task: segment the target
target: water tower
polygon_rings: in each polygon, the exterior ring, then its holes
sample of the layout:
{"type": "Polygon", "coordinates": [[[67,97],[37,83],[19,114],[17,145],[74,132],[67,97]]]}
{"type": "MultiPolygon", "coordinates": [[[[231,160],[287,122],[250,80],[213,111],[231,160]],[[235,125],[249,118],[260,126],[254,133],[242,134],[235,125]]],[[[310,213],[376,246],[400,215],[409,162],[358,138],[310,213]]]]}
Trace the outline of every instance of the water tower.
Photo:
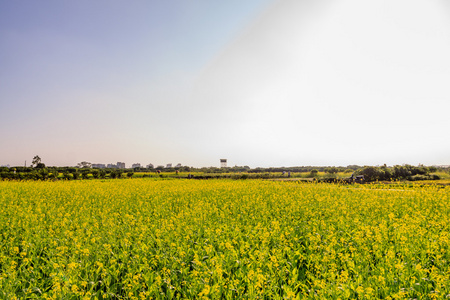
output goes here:
{"type": "Polygon", "coordinates": [[[221,168],[226,168],[227,166],[227,159],[220,159],[220,164],[221,168]]]}

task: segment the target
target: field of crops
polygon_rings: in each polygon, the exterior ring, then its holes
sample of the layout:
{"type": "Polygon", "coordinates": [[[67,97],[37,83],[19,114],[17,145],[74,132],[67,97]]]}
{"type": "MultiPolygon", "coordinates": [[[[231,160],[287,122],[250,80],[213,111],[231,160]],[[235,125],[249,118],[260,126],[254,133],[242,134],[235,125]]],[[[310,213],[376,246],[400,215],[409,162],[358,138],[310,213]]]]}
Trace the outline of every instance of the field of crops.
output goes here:
{"type": "Polygon", "coordinates": [[[444,299],[450,297],[450,187],[429,185],[344,185],[253,180],[169,180],[168,179],[139,179],[38,182],[16,182],[0,181],[0,299],[162,299],[193,298],[230,299],[350,299],[444,299]]]}

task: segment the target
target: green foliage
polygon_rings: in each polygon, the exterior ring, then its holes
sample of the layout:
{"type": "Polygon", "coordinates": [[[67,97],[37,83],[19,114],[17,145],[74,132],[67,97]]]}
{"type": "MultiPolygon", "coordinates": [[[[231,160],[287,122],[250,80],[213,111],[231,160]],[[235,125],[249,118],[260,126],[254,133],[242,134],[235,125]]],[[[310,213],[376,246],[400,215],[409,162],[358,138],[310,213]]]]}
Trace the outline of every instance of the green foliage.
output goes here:
{"type": "Polygon", "coordinates": [[[122,178],[122,176],[123,172],[121,170],[115,169],[116,170],[112,170],[109,175],[110,175],[110,178],[114,179],[118,179],[122,178]]]}
{"type": "MultiPolygon", "coordinates": [[[[293,179],[308,178],[314,178],[324,180],[331,182],[337,179],[350,182],[351,180],[349,175],[357,165],[351,165],[347,167],[306,167],[258,168],[252,169],[248,166],[223,168],[212,167],[206,168],[194,168],[185,166],[173,168],[165,168],[160,166],[156,169],[152,169],[151,174],[145,174],[151,169],[145,168],[125,169],[93,169],[86,167],[87,161],[79,164],[84,166],[82,168],[72,167],[47,167],[38,160],[39,156],[35,161],[37,164],[35,168],[19,166],[11,168],[3,167],[0,170],[0,179],[19,180],[73,179],[106,178],[122,178],[125,172],[127,176],[136,177],[156,177],[155,170],[159,177],[175,178],[186,178],[188,173],[195,174],[196,179],[224,178],[243,179],[260,179],[281,178],[286,177],[290,173],[289,177],[293,179]],[[71,172],[70,176],[63,174],[71,172]],[[321,176],[322,172],[326,172],[326,174],[321,176]],[[63,176],[57,177],[61,172],[63,176]],[[128,175],[131,171],[134,175],[128,175]],[[41,172],[38,170],[45,170],[41,172]]],[[[390,167],[384,165],[379,167],[367,166],[360,168],[353,175],[364,175],[366,182],[400,180],[416,180],[419,178],[426,180],[434,179],[441,177],[444,179],[450,177],[450,171],[445,169],[433,167],[427,167],[422,165],[416,166],[407,165],[390,167]],[[434,176],[430,175],[431,171],[435,171],[439,173],[434,176]]]]}
{"type": "Polygon", "coordinates": [[[41,163],[41,158],[37,155],[33,157],[32,162],[32,166],[35,167],[39,164],[41,163]]]}
{"type": "Polygon", "coordinates": [[[76,170],[71,173],[72,174],[72,178],[75,180],[79,179],[80,175],[81,174],[77,171],[79,170],[76,170]]]}
{"type": "Polygon", "coordinates": [[[364,179],[369,182],[371,181],[382,180],[383,177],[384,179],[384,172],[381,171],[380,168],[375,167],[371,166],[366,166],[357,172],[358,175],[364,175],[364,179]]]}
{"type": "Polygon", "coordinates": [[[91,168],[92,164],[90,162],[84,161],[79,163],[78,163],[77,167],[80,168],[91,168]]]}
{"type": "Polygon", "coordinates": [[[327,168],[326,167],[325,172],[330,174],[334,174],[338,173],[339,169],[336,167],[329,167],[331,168],[327,168]]]}
{"type": "Polygon", "coordinates": [[[81,173],[82,180],[83,179],[88,179],[89,177],[89,171],[87,170],[83,170],[81,173]]]}
{"type": "Polygon", "coordinates": [[[313,169],[312,171],[311,169],[309,176],[313,178],[317,177],[319,172],[317,169],[313,169]]]}
{"type": "Polygon", "coordinates": [[[367,182],[379,181],[402,180],[426,180],[430,179],[429,172],[429,168],[422,166],[417,166],[405,165],[403,166],[397,165],[392,168],[388,168],[387,166],[376,167],[372,166],[366,166],[358,170],[356,174],[360,175],[364,175],[367,182]]]}
{"type": "Polygon", "coordinates": [[[92,169],[92,174],[93,178],[98,179],[100,176],[100,171],[96,169],[94,169],[93,171],[92,169]]]}

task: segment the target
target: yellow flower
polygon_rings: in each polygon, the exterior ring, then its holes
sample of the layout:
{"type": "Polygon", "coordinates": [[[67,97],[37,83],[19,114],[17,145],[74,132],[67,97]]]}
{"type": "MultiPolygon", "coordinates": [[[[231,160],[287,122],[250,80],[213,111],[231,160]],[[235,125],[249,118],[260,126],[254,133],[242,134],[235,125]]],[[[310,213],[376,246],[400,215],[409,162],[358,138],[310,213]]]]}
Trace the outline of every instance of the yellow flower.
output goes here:
{"type": "Polygon", "coordinates": [[[200,291],[199,297],[206,296],[210,293],[210,289],[211,289],[209,285],[205,285],[205,286],[201,292],[200,291]]]}
{"type": "Polygon", "coordinates": [[[363,294],[365,290],[364,291],[364,287],[360,286],[358,286],[356,290],[357,293],[359,294],[363,294]]]}
{"type": "Polygon", "coordinates": [[[75,269],[77,267],[77,263],[73,262],[71,264],[70,262],[67,266],[70,270],[73,269],[75,269]]]}

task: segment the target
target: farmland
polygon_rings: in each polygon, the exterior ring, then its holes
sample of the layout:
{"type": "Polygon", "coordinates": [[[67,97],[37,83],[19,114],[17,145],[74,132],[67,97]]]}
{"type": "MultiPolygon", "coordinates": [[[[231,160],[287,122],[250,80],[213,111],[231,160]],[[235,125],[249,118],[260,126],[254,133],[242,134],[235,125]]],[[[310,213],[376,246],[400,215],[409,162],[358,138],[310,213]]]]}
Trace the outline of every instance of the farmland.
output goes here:
{"type": "Polygon", "coordinates": [[[254,180],[198,180],[151,178],[114,180],[34,181],[0,181],[0,298],[5,299],[162,299],[190,298],[257,299],[346,299],[350,298],[369,299],[442,299],[450,297],[450,187],[407,183],[351,185],[254,180]]]}

